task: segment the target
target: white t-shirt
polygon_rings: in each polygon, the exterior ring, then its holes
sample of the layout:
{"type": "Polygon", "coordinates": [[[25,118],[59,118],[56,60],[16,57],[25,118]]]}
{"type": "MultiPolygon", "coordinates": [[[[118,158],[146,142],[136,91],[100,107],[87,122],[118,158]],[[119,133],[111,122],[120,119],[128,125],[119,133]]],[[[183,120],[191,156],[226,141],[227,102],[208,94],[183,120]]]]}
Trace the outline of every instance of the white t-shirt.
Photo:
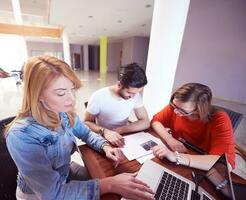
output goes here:
{"type": "Polygon", "coordinates": [[[87,110],[89,113],[96,116],[96,123],[106,128],[111,129],[127,124],[129,116],[134,109],[139,108],[143,106],[142,98],[140,94],[138,92],[134,97],[127,100],[120,98],[114,97],[109,87],[105,87],[95,92],[91,97],[88,103],[87,110]]]}

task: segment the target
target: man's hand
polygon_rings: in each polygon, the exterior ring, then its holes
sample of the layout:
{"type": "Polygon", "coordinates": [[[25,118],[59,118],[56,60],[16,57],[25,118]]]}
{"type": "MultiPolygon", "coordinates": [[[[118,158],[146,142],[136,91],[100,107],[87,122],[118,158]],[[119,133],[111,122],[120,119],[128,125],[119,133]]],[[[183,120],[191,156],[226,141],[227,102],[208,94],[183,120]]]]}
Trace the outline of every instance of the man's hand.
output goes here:
{"type": "Polygon", "coordinates": [[[103,135],[112,145],[120,147],[123,147],[125,143],[124,142],[124,138],[118,133],[114,131],[107,129],[104,130],[104,135],[103,135]]]}

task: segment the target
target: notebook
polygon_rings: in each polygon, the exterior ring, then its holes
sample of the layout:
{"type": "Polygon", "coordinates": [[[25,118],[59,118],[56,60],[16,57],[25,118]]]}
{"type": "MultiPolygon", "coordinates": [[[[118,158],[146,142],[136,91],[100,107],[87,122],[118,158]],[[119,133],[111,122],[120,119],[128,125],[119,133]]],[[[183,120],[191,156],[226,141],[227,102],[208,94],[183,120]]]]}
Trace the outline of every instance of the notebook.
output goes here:
{"type": "MultiPolygon", "coordinates": [[[[137,178],[148,184],[155,193],[155,199],[161,200],[164,199],[175,199],[179,200],[183,199],[188,200],[192,199],[201,200],[214,200],[215,198],[204,190],[201,186],[198,187],[197,194],[195,191],[196,187],[194,182],[162,166],[151,160],[147,160],[142,166],[138,173],[137,178]]],[[[215,162],[215,163],[207,173],[206,176],[218,190],[219,190],[229,199],[235,200],[233,189],[225,153],[215,162]],[[218,170],[222,168],[224,170],[218,170]]]]}

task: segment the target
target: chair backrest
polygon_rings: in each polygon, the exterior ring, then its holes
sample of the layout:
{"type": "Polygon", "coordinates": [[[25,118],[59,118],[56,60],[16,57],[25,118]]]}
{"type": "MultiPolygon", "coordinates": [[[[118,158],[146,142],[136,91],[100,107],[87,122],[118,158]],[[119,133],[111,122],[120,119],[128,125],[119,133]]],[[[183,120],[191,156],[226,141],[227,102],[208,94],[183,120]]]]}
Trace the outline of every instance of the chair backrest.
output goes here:
{"type": "Polygon", "coordinates": [[[212,105],[217,109],[222,110],[226,112],[228,115],[231,121],[234,133],[235,133],[235,132],[237,128],[244,116],[242,113],[239,113],[234,111],[227,108],[221,107],[222,106],[212,105]]]}
{"type": "Polygon", "coordinates": [[[4,135],[4,131],[3,131],[6,125],[12,121],[15,117],[10,117],[0,121],[0,170],[0,199],[3,200],[16,200],[16,195],[15,197],[16,189],[16,180],[18,172],[17,168],[8,151],[6,144],[6,140],[4,135]]]}
{"type": "Polygon", "coordinates": [[[84,105],[86,109],[87,108],[88,102],[87,100],[85,103],[84,101],[84,105]]]}

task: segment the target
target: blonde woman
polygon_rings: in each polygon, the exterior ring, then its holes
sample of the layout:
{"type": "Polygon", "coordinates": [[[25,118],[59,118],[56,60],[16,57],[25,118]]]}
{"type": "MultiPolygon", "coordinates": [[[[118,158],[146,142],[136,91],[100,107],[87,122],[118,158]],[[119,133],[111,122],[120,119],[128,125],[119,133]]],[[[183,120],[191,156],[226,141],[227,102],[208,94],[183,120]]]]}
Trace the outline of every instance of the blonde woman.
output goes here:
{"type": "Polygon", "coordinates": [[[112,177],[101,179],[88,180],[89,178],[86,169],[80,166],[75,166],[70,163],[70,156],[76,149],[76,145],[75,136],[85,142],[92,148],[98,151],[105,153],[107,157],[117,164],[122,159],[122,152],[117,148],[112,148],[106,140],[97,134],[94,133],[84,125],[74,111],[75,95],[76,90],[80,88],[81,84],[79,80],[69,66],[64,62],[53,57],[45,56],[29,58],[24,68],[24,93],[22,105],[19,113],[14,121],[9,127],[6,133],[7,147],[18,169],[17,191],[16,195],[17,199],[24,199],[28,200],[39,199],[47,200],[52,199],[99,199],[101,194],[108,193],[116,193],[125,197],[135,199],[153,199],[153,194],[148,186],[135,178],[135,174],[122,174],[112,177]]]}

